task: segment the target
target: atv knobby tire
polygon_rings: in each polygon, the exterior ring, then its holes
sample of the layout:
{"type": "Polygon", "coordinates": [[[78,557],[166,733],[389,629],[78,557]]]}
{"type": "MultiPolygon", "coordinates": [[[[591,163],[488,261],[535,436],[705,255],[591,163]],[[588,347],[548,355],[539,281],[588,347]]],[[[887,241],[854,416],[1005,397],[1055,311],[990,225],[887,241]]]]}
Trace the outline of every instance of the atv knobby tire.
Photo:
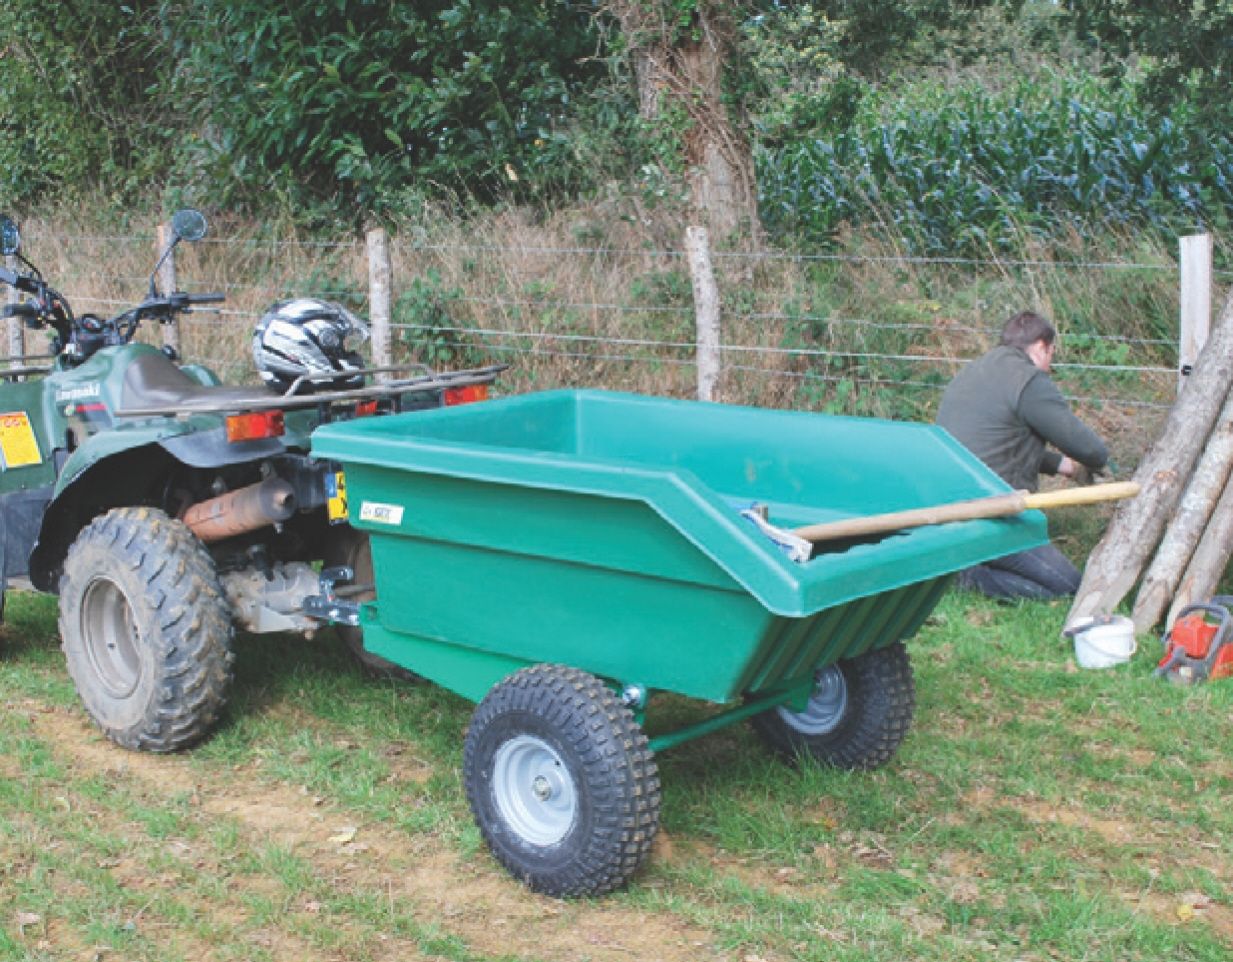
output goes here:
{"type": "Polygon", "coordinates": [[[916,703],[912,667],[905,647],[902,642],[870,651],[819,670],[808,707],[798,713],[783,705],[752,717],[753,726],[776,753],[790,760],[805,754],[822,763],[845,769],[862,770],[877,768],[890,760],[911,726],[916,703]]]}
{"type": "Polygon", "coordinates": [[[230,610],[209,553],[183,524],[152,508],[117,508],[96,519],[77,536],[65,560],[59,595],[59,626],[68,669],[87,712],[109,738],[126,748],[167,753],[188,746],[206,736],[224,703],[231,676],[233,631],[230,610]]]}
{"type": "Polygon", "coordinates": [[[585,671],[558,665],[536,665],[517,672],[493,687],[474,712],[464,746],[464,783],[473,814],[492,853],[512,874],[540,893],[558,897],[601,895],[626,883],[646,858],[658,827],[660,791],[656,764],[640,726],[610,688],[585,671]]]}

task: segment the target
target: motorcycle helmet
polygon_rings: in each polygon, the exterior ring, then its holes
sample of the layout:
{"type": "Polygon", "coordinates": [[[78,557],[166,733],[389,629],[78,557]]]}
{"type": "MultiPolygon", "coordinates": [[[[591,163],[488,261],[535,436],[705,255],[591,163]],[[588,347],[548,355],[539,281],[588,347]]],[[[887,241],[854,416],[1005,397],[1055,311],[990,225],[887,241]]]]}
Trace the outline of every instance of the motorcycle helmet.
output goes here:
{"type": "Polygon", "coordinates": [[[278,302],[271,306],[258,322],[253,337],[254,363],[263,381],[273,390],[283,393],[299,378],[305,375],[334,375],[327,379],[305,380],[297,389],[297,393],[310,393],[320,390],[341,390],[362,387],[364,362],[355,348],[370,336],[367,325],[345,308],[336,303],[313,298],[296,298],[278,302]]]}

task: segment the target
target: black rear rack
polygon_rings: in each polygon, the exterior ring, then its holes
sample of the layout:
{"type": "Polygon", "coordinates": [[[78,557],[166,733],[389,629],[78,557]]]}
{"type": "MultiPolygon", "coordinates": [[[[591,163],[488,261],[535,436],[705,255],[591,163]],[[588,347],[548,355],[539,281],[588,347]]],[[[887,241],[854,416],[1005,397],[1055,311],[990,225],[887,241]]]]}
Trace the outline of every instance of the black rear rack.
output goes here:
{"type": "MultiPolygon", "coordinates": [[[[508,369],[508,363],[451,372],[431,372],[420,376],[378,382],[361,388],[308,394],[295,394],[306,380],[331,380],[335,375],[298,378],[284,394],[274,394],[256,388],[248,397],[236,397],[234,388],[229,388],[227,397],[212,398],[207,394],[186,400],[176,405],[121,409],[114,412],[114,416],[127,418],[232,413],[269,410],[297,410],[341,403],[361,402],[491,383],[499,374],[508,369]]],[[[364,374],[392,373],[411,369],[404,367],[365,369],[364,374]]]]}

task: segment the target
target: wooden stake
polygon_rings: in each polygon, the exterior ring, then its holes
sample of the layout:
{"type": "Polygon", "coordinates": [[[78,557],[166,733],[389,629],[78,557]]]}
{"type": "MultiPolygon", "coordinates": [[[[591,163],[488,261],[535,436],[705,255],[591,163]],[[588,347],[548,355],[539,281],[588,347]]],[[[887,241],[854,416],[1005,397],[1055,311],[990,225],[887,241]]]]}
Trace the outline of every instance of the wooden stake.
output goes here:
{"type": "MultiPolygon", "coordinates": [[[[175,256],[174,252],[163,260],[158,272],[157,282],[160,289],[164,294],[170,294],[177,289],[175,256]]],[[[179,318],[175,317],[170,321],[161,325],[164,346],[168,347],[175,351],[178,357],[181,353],[181,343],[179,318]]],[[[158,224],[156,240],[156,256],[160,257],[175,243],[176,235],[170,224],[158,224]]]]}
{"type": "MultiPolygon", "coordinates": [[[[372,358],[374,368],[389,368],[392,364],[391,307],[392,269],[389,252],[387,232],[382,228],[378,227],[367,231],[366,238],[369,272],[369,320],[372,343],[372,358]]],[[[377,374],[377,380],[388,380],[388,374],[377,374]]]]}
{"type": "MultiPolygon", "coordinates": [[[[24,326],[22,318],[14,316],[7,319],[7,327],[8,357],[11,367],[22,367],[25,351],[24,326]]],[[[16,304],[20,299],[20,294],[15,288],[6,286],[5,290],[6,294],[5,304],[16,304]]],[[[7,269],[15,271],[19,265],[16,257],[11,256],[4,258],[7,269]]]]}
{"type": "Polygon", "coordinates": [[[1179,311],[1178,388],[1179,393],[1209,335],[1211,318],[1213,239],[1210,233],[1179,238],[1179,259],[1181,279],[1179,311]]]}
{"type": "Polygon", "coordinates": [[[1227,485],[1222,495],[1180,581],[1167,616],[1166,625],[1170,627],[1182,609],[1191,604],[1207,601],[1215,592],[1233,551],[1233,485],[1227,485]]]}
{"type": "Polygon", "coordinates": [[[707,229],[700,227],[689,227],[686,231],[686,245],[694,298],[696,323],[697,398],[703,401],[714,401],[720,370],[720,308],[719,293],[711,263],[707,229]]]}
{"type": "Polygon", "coordinates": [[[1227,400],[1195,470],[1143,580],[1134,604],[1133,617],[1136,633],[1147,632],[1157,624],[1166,611],[1233,469],[1233,392],[1227,400]]]}
{"type": "Polygon", "coordinates": [[[1077,595],[1066,620],[1068,625],[1083,617],[1110,614],[1134,586],[1148,558],[1152,555],[1195,464],[1233,383],[1233,296],[1224,305],[1220,317],[1181,394],[1173,406],[1161,434],[1143,458],[1133,478],[1143,487],[1143,494],[1119,507],[1105,534],[1088,559],[1077,595]]]}

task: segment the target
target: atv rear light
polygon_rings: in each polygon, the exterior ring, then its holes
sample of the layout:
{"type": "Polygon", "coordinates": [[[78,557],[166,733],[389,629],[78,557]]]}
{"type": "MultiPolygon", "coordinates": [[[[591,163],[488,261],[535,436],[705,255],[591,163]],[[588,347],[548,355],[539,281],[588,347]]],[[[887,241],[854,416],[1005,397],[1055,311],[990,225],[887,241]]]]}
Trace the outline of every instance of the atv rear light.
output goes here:
{"type": "Polygon", "coordinates": [[[369,401],[357,402],[355,409],[355,417],[361,417],[376,415],[378,408],[378,400],[371,400],[369,401]]]}
{"type": "Polygon", "coordinates": [[[444,391],[444,402],[446,406],[450,406],[488,400],[488,387],[485,383],[454,388],[449,388],[444,391]]]}
{"type": "Polygon", "coordinates": [[[232,443],[278,437],[283,435],[285,430],[283,412],[278,410],[259,412],[227,416],[226,421],[227,442],[232,443]]]}

